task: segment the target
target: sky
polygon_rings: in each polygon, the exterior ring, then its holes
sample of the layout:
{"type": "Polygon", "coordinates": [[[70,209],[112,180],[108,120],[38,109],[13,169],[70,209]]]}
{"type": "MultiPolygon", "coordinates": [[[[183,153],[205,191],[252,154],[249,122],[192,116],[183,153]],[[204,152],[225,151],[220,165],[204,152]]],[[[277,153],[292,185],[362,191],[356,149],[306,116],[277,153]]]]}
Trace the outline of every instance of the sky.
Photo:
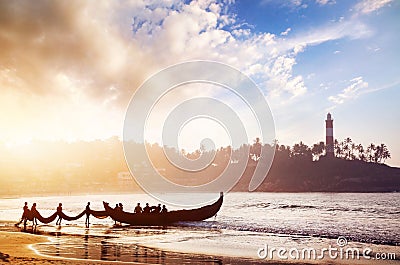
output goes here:
{"type": "MultiPolygon", "coordinates": [[[[400,167],[400,147],[398,138],[400,114],[399,102],[400,94],[400,15],[400,2],[389,0],[305,0],[215,1],[209,0],[187,1],[161,1],[133,0],[126,1],[0,1],[0,142],[10,147],[23,145],[35,139],[68,141],[102,139],[122,134],[125,112],[133,94],[146,79],[168,66],[191,60],[211,60],[227,64],[240,70],[253,79],[269,103],[275,122],[276,136],[280,144],[292,145],[301,140],[309,145],[324,140],[324,122],[327,113],[331,111],[334,121],[334,137],[340,140],[349,137],[365,146],[372,142],[377,144],[386,143],[393,157],[386,163],[400,167]]],[[[193,137],[204,137],[204,131],[197,133],[198,127],[191,125],[183,131],[190,136],[180,141],[189,148],[193,137]]],[[[216,96],[215,90],[206,88],[189,92],[191,97],[201,95],[216,96]]],[[[171,97],[170,104],[176,104],[186,98],[188,92],[182,91],[171,97]]],[[[216,128],[213,133],[218,137],[222,128],[216,128]]],[[[197,124],[210,128],[207,121],[197,124]]]]}

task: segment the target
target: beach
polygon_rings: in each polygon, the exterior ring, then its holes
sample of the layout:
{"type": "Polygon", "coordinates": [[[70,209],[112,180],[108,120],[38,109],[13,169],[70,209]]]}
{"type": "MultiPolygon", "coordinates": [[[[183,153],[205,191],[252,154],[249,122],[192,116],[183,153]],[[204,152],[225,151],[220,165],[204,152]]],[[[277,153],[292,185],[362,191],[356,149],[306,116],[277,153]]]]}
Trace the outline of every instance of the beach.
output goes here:
{"type": "MultiPolygon", "coordinates": [[[[32,247],[35,244],[41,243],[50,241],[47,236],[38,235],[20,232],[8,232],[0,231],[0,264],[14,264],[21,265],[25,264],[42,265],[52,264],[53,265],[76,264],[126,264],[126,262],[105,261],[93,260],[85,260],[50,257],[38,254],[32,247]]],[[[147,263],[133,262],[136,264],[149,264],[147,263]]]]}
{"type": "MultiPolygon", "coordinates": [[[[86,260],[74,259],[58,258],[39,255],[32,247],[32,245],[45,242],[49,240],[46,236],[32,234],[20,232],[8,232],[0,231],[0,264],[15,264],[20,265],[25,264],[44,265],[51,264],[55,265],[72,264],[124,264],[128,263],[141,264],[150,264],[152,263],[130,262],[103,261],[95,260],[86,260]]],[[[221,257],[215,256],[215,261],[207,260],[207,256],[195,255],[195,258],[203,257],[204,261],[195,260],[192,264],[316,264],[315,262],[309,263],[289,261],[287,262],[274,260],[272,261],[260,261],[240,258],[238,257],[221,257]]],[[[317,264],[377,264],[376,261],[354,260],[342,261],[334,262],[321,261],[317,264]]],[[[378,264],[391,265],[400,263],[397,261],[383,261],[378,264]]],[[[167,262],[161,264],[179,264],[179,258],[170,263],[167,262]]]]}
{"type": "Polygon", "coordinates": [[[227,195],[221,210],[217,216],[201,222],[189,222],[163,227],[156,226],[144,227],[121,225],[116,226],[111,218],[102,219],[90,218],[91,225],[89,229],[84,226],[84,218],[74,221],[63,221],[61,227],[54,224],[40,224],[33,230],[30,222],[25,233],[13,224],[21,217],[21,206],[25,201],[38,203],[38,207],[45,217],[53,213],[55,205],[62,200],[66,212],[72,215],[80,212],[86,201],[92,201],[93,209],[101,210],[101,201],[122,202],[129,212],[136,202],[145,202],[156,203],[147,196],[139,194],[123,195],[92,195],[18,198],[0,199],[0,260],[1,264],[154,264],[344,264],[387,264],[391,265],[400,264],[399,215],[397,204],[398,194],[343,194],[251,193],[232,193],[227,195]],[[330,257],[326,251],[320,259],[323,248],[339,248],[339,237],[343,242],[343,256],[330,257]],[[316,250],[316,255],[303,258],[300,251],[311,248],[316,250]],[[359,258],[346,257],[346,251],[357,248],[360,252],[359,258]],[[293,249],[298,249],[300,256],[293,258],[288,254],[293,249]],[[375,254],[394,254],[378,261],[375,254]],[[278,248],[286,251],[284,259],[278,256],[278,248]],[[369,201],[381,201],[372,207],[369,201]]]}
{"type": "MultiPolygon", "coordinates": [[[[48,241],[47,236],[34,235],[26,233],[16,232],[0,232],[0,264],[15,264],[19,265],[26,264],[39,264],[37,265],[57,264],[61,265],[66,264],[71,264],[71,260],[63,259],[52,258],[39,255],[31,248],[31,245],[39,243],[48,241]]],[[[74,260],[73,264],[93,264],[98,262],[82,261],[74,260]]]]}
{"type": "Polygon", "coordinates": [[[33,265],[83,264],[210,265],[317,265],[400,265],[400,66],[400,0],[226,0],[34,1],[0,1],[0,264],[33,265]]]}
{"type": "MultiPolygon", "coordinates": [[[[86,260],[50,257],[38,254],[32,246],[39,243],[47,242],[50,240],[45,236],[19,232],[8,232],[0,231],[0,264],[14,264],[21,265],[25,264],[42,265],[52,264],[53,265],[76,264],[125,264],[129,263],[138,264],[156,264],[158,263],[126,262],[110,261],[90,260],[86,260]]],[[[209,257],[198,255],[193,256],[196,260],[190,264],[256,264],[260,262],[231,257],[216,257],[214,261],[207,259],[209,257]],[[204,261],[199,261],[202,257],[204,261]]],[[[161,264],[179,264],[183,261],[187,262],[187,260],[176,259],[169,262],[168,261],[161,264]]],[[[276,264],[276,262],[272,262],[271,263],[276,264]]]]}

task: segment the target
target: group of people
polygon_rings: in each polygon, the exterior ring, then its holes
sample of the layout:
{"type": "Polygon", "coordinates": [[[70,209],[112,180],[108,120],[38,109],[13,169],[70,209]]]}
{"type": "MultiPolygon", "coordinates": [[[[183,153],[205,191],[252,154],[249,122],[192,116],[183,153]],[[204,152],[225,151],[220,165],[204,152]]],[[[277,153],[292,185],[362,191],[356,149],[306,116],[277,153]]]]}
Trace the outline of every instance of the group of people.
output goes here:
{"type": "Polygon", "coordinates": [[[137,205],[134,210],[134,213],[139,213],[137,214],[146,213],[164,213],[169,212],[164,204],[161,208],[161,204],[159,204],[156,206],[149,206],[149,203],[146,203],[146,205],[142,210],[142,206],[141,208],[140,203],[137,203],[137,205]]]}
{"type": "MultiPolygon", "coordinates": [[[[33,203],[33,204],[30,210],[29,209],[28,204],[29,203],[25,202],[23,208],[23,213],[20,222],[16,224],[18,225],[21,224],[23,222],[24,222],[24,226],[26,226],[26,223],[29,218],[30,220],[30,215],[35,216],[34,213],[36,213],[36,203],[33,203]]],[[[37,222],[36,218],[33,218],[32,220],[34,225],[37,225],[37,222]]]]}
{"type": "MultiPolygon", "coordinates": [[[[138,202],[134,210],[134,213],[139,213],[137,214],[146,213],[164,213],[168,212],[168,211],[165,205],[163,205],[159,204],[156,206],[149,206],[149,203],[146,203],[146,205],[143,209],[140,204],[138,202]]],[[[123,204],[121,203],[117,203],[114,209],[114,210],[118,210],[123,211],[123,204]]]]}
{"type": "MultiPolygon", "coordinates": [[[[24,222],[24,227],[26,227],[27,220],[32,220],[33,224],[33,225],[37,225],[37,220],[36,215],[37,211],[36,206],[38,205],[34,202],[30,210],[29,211],[28,202],[25,202],[23,208],[23,213],[21,217],[21,220],[15,225],[18,225],[24,222]]],[[[56,222],[56,225],[61,225],[62,218],[61,213],[62,215],[62,203],[59,203],[58,207],[56,209],[56,213],[57,211],[58,218],[56,222]]],[[[90,202],[88,202],[86,208],[86,218],[85,223],[86,227],[89,227],[90,207],[90,202]]]]}
{"type": "MultiPolygon", "coordinates": [[[[32,220],[34,225],[37,225],[37,220],[36,215],[37,211],[36,206],[38,205],[34,202],[30,210],[29,209],[28,204],[29,203],[25,202],[23,208],[23,213],[20,222],[15,225],[18,225],[24,222],[24,228],[26,225],[27,220],[32,220]]],[[[133,212],[137,214],[148,213],[167,213],[168,211],[165,205],[158,204],[157,206],[149,206],[149,203],[146,203],[146,205],[143,209],[138,202],[133,212]]],[[[60,203],[56,209],[58,216],[56,223],[56,225],[61,225],[62,217],[62,203],[60,203]]],[[[86,227],[89,227],[90,207],[90,202],[88,202],[85,209],[86,211],[86,218],[85,223],[86,227]]],[[[118,203],[114,209],[117,210],[123,211],[123,203],[118,203]]]]}
{"type": "MultiPolygon", "coordinates": [[[[88,229],[90,222],[89,224],[90,216],[90,202],[87,202],[86,209],[85,207],[86,216],[85,225],[88,229]]],[[[61,218],[62,208],[62,203],[59,203],[58,207],[56,208],[58,215],[58,220],[56,221],[56,225],[61,225],[62,217],[61,218]]]]}

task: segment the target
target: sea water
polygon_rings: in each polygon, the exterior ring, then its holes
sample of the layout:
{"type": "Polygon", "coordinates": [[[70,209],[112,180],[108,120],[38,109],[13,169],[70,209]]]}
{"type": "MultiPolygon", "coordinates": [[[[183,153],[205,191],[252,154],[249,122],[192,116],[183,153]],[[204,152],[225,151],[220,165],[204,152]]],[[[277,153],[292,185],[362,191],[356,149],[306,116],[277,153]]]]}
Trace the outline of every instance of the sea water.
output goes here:
{"type": "MultiPolygon", "coordinates": [[[[132,261],[136,258],[143,263],[143,256],[151,263],[165,263],[166,259],[173,259],[170,254],[166,255],[164,251],[229,256],[260,259],[260,251],[264,246],[289,248],[309,246],[320,248],[336,244],[337,238],[344,238],[349,245],[360,247],[373,247],[373,252],[386,251],[397,254],[396,260],[400,258],[400,193],[230,193],[225,196],[221,209],[215,217],[199,222],[186,222],[166,227],[146,227],[114,226],[114,221],[110,219],[98,219],[91,217],[91,228],[85,229],[84,219],[68,222],[64,220],[61,228],[54,224],[39,225],[37,229],[42,233],[53,235],[51,244],[40,244],[33,247],[41,254],[74,258],[132,261]]],[[[111,206],[119,202],[123,203],[125,211],[132,211],[137,202],[155,204],[159,203],[153,198],[144,194],[118,194],[114,195],[92,195],[40,197],[0,199],[0,218],[3,229],[21,218],[23,202],[27,201],[31,205],[34,201],[44,217],[53,213],[58,203],[62,201],[64,212],[70,215],[79,214],[90,200],[92,210],[103,210],[102,201],[109,201],[111,206]]],[[[191,256],[187,259],[203,259],[198,257],[191,256]]],[[[169,205],[170,210],[177,208],[169,205]]],[[[215,201],[219,195],[215,193],[215,201]]]]}

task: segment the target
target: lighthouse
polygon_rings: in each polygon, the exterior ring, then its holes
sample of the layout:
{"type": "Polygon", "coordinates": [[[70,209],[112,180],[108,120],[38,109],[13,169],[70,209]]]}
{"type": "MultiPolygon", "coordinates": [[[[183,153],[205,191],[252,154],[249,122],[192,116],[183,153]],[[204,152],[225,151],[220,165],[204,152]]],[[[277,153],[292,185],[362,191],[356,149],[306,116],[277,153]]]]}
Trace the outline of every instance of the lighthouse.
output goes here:
{"type": "Polygon", "coordinates": [[[326,124],[326,156],[329,157],[334,157],[334,148],[333,129],[333,120],[330,113],[327,114],[327,119],[325,120],[326,124]]]}

